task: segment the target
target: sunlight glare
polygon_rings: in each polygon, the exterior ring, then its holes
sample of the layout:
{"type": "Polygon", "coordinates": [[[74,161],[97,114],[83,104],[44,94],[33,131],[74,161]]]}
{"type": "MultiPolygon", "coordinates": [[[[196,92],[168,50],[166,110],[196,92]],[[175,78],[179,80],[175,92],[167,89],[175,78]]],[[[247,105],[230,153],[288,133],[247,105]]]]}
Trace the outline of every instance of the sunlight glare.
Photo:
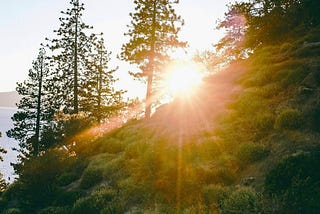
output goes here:
{"type": "Polygon", "coordinates": [[[189,96],[195,93],[197,87],[201,82],[203,76],[202,75],[198,66],[194,63],[186,62],[182,62],[184,63],[176,63],[170,66],[167,70],[167,74],[165,78],[165,87],[167,91],[168,94],[173,97],[181,96],[186,97],[184,96],[189,96]]]}

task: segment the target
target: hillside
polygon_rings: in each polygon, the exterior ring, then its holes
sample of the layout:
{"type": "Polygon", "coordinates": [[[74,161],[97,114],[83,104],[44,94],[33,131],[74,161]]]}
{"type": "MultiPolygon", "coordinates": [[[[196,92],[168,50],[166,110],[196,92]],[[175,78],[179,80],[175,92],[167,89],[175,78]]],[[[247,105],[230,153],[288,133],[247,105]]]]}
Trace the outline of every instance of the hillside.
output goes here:
{"type": "Polygon", "coordinates": [[[120,128],[98,136],[82,134],[75,138],[77,143],[69,146],[69,156],[62,150],[48,151],[45,155],[26,163],[24,172],[18,182],[11,186],[5,195],[9,207],[20,206],[26,213],[42,209],[41,213],[125,213],[173,213],[177,212],[190,213],[235,213],[256,213],[261,212],[276,213],[280,210],[286,213],[300,213],[301,209],[314,213],[318,210],[319,188],[318,184],[320,160],[316,154],[319,148],[320,101],[319,55],[320,48],[313,39],[317,32],[312,32],[308,35],[292,44],[285,43],[281,46],[267,46],[258,51],[249,59],[236,62],[220,73],[206,78],[197,92],[188,99],[179,99],[158,108],[151,120],[132,120],[120,128]]]}
{"type": "Polygon", "coordinates": [[[4,194],[0,204],[8,210],[26,213],[122,213],[318,213],[320,193],[320,161],[319,157],[320,123],[320,63],[319,28],[293,42],[261,47],[249,59],[236,61],[220,73],[206,78],[196,93],[188,99],[177,99],[171,103],[159,107],[150,120],[132,120],[119,129],[98,135],[91,135],[89,131],[81,133],[70,140],[68,151],[64,149],[55,149],[48,151],[43,155],[25,162],[24,169],[18,182],[14,183],[4,194]]]}
{"type": "Polygon", "coordinates": [[[13,92],[0,92],[0,107],[16,107],[16,103],[18,103],[20,99],[20,98],[19,94],[15,91],[11,91],[13,92]]]}

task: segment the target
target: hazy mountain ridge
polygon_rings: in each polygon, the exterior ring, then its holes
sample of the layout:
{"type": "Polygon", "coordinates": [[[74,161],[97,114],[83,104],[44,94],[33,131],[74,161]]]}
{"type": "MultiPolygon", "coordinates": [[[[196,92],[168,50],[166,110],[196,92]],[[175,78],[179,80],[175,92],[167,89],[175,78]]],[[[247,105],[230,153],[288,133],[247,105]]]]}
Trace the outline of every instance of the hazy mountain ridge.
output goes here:
{"type": "Polygon", "coordinates": [[[0,107],[16,107],[16,103],[18,103],[21,98],[21,96],[17,93],[19,92],[13,91],[9,92],[0,92],[0,107]]]}

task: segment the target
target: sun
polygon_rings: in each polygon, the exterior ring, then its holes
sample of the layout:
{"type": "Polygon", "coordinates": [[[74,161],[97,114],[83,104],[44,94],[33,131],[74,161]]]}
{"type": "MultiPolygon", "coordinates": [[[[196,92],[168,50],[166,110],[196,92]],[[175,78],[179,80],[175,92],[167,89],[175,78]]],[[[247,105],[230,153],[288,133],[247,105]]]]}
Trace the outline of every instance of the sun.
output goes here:
{"type": "Polygon", "coordinates": [[[184,62],[175,63],[169,66],[168,65],[167,71],[164,82],[165,82],[164,87],[167,92],[170,96],[174,98],[179,97],[189,97],[193,94],[194,94],[202,80],[203,76],[199,68],[195,63],[189,62],[184,61],[184,62]]]}

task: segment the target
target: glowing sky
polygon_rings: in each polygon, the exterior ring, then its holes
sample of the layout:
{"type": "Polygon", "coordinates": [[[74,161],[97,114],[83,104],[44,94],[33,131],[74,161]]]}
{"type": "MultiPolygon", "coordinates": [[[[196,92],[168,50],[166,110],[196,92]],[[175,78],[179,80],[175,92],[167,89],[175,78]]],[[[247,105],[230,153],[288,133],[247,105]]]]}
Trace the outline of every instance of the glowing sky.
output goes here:
{"type": "MultiPolygon", "coordinates": [[[[0,72],[1,76],[0,81],[0,92],[15,90],[16,82],[20,82],[27,78],[28,71],[31,67],[32,60],[36,58],[41,43],[45,41],[45,37],[54,38],[53,30],[58,28],[59,24],[60,11],[69,7],[69,0],[0,0],[0,72]]],[[[126,72],[130,69],[127,63],[120,62],[116,59],[116,55],[119,54],[121,46],[127,39],[122,35],[128,30],[126,26],[130,21],[129,13],[133,11],[133,0],[83,0],[86,9],[84,12],[83,20],[88,24],[94,26],[94,32],[103,32],[108,50],[112,51],[112,64],[119,65],[118,77],[120,78],[119,86],[129,90],[129,96],[133,96],[144,93],[144,88],[138,83],[134,81],[126,72]]],[[[224,12],[227,10],[226,5],[235,0],[180,0],[180,4],[176,7],[176,11],[185,21],[185,25],[180,34],[180,40],[189,41],[190,51],[209,49],[221,36],[221,32],[215,31],[216,20],[223,17],[224,12]]]]}

